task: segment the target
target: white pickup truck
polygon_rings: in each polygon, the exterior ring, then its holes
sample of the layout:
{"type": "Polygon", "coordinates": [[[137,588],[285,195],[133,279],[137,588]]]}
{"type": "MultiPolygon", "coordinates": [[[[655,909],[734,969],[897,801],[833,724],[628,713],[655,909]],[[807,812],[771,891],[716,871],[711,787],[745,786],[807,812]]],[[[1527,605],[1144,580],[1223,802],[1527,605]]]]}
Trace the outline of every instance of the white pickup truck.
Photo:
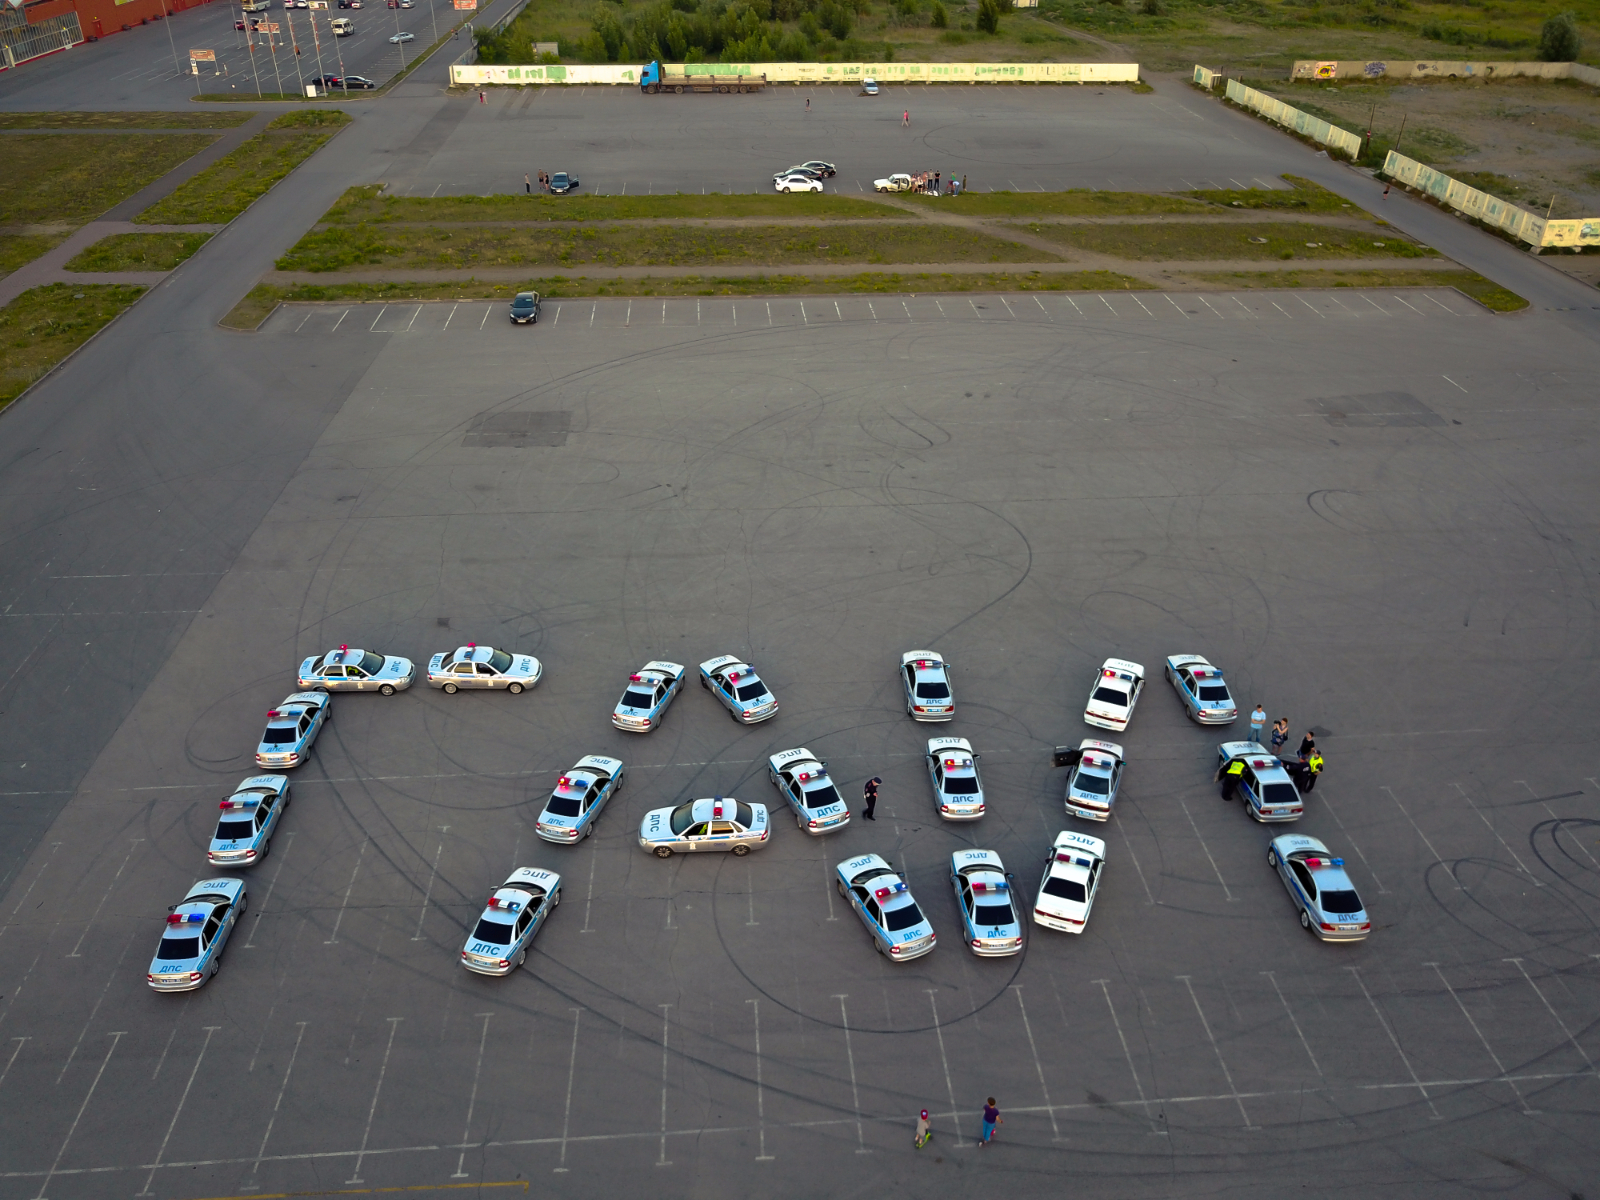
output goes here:
{"type": "Polygon", "coordinates": [[[896,173],[888,177],[875,180],[875,191],[882,192],[897,192],[910,191],[914,185],[911,175],[904,173],[896,173]]]}

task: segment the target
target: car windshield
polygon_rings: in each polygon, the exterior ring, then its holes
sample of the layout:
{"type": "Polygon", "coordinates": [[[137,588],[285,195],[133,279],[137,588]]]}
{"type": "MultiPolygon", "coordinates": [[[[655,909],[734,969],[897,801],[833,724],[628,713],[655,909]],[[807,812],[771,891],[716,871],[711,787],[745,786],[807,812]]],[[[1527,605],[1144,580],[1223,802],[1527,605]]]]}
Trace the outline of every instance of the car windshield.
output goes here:
{"type": "Polygon", "coordinates": [[[1226,687],[1221,684],[1200,684],[1198,694],[1200,700],[1208,702],[1227,702],[1230,698],[1226,687]]]}
{"type": "Polygon", "coordinates": [[[944,790],[947,795],[976,795],[979,791],[979,785],[976,776],[966,776],[962,777],[948,777],[945,781],[944,790]]]}
{"type": "Polygon", "coordinates": [[[1325,891],[1321,893],[1321,906],[1328,914],[1353,914],[1362,912],[1363,908],[1356,891],[1347,890],[1325,891]]]}
{"type": "Polygon", "coordinates": [[[510,654],[503,651],[495,650],[490,655],[487,661],[489,666],[497,673],[504,673],[511,667],[513,660],[510,654]]]}
{"type": "Polygon", "coordinates": [[[767,689],[763,683],[758,680],[749,684],[736,686],[736,698],[741,701],[752,701],[758,699],[767,694],[767,689]]]}
{"type": "Polygon", "coordinates": [[[682,804],[672,812],[669,823],[672,834],[681,835],[694,823],[693,808],[693,802],[682,804]]]}
{"type": "Polygon", "coordinates": [[[243,820],[226,820],[219,822],[215,836],[217,840],[229,841],[234,840],[247,840],[254,836],[255,829],[253,821],[249,819],[243,820]]]}
{"type": "Polygon", "coordinates": [[[654,702],[652,694],[631,689],[624,693],[621,703],[621,707],[646,709],[650,708],[654,702]]]}
{"type": "Polygon", "coordinates": [[[361,670],[370,675],[377,674],[382,668],[386,660],[384,656],[371,652],[365,652],[359,665],[361,670]]]}
{"type": "Polygon", "coordinates": [[[1103,687],[1098,687],[1092,697],[1093,701],[1122,707],[1126,707],[1128,703],[1128,697],[1126,693],[1103,687]]]}
{"type": "Polygon", "coordinates": [[[1004,926],[1016,923],[1013,911],[1009,903],[977,904],[974,913],[974,924],[980,926],[1004,926]]]}
{"type": "Polygon", "coordinates": [[[922,923],[923,917],[914,901],[885,911],[883,915],[885,929],[890,932],[898,932],[922,923]]]}
{"type": "Polygon", "coordinates": [[[571,796],[565,796],[558,793],[552,795],[546,806],[546,812],[552,815],[564,817],[575,817],[581,814],[581,802],[579,798],[571,796]]]}
{"type": "Polygon", "coordinates": [[[829,785],[813,789],[803,794],[805,807],[818,809],[841,803],[841,798],[833,786],[829,785]]]}
{"type": "Polygon", "coordinates": [[[1298,794],[1293,784],[1282,782],[1264,784],[1262,791],[1262,804],[1295,804],[1298,799],[1298,794]]]}
{"type": "Polygon", "coordinates": [[[931,681],[927,682],[918,682],[916,689],[917,697],[923,699],[944,699],[950,696],[950,689],[947,683],[940,681],[931,681]]]}
{"type": "Polygon", "coordinates": [[[264,732],[262,739],[262,744],[271,745],[278,745],[291,744],[297,740],[298,735],[296,726],[269,726],[264,732]]]}
{"type": "Polygon", "coordinates": [[[512,925],[493,921],[485,917],[479,920],[472,936],[474,940],[496,945],[507,945],[511,942],[512,925]]]}
{"type": "Polygon", "coordinates": [[[186,960],[198,957],[200,952],[199,939],[197,935],[190,937],[162,937],[156,956],[158,960],[186,960]]]}
{"type": "Polygon", "coordinates": [[[1093,795],[1109,795],[1110,789],[1110,779],[1104,776],[1080,772],[1073,784],[1076,790],[1093,795]]]}
{"type": "Polygon", "coordinates": [[[1046,880],[1043,889],[1045,894],[1078,903],[1083,903],[1086,899],[1086,889],[1082,882],[1075,880],[1052,876],[1046,880]]]}

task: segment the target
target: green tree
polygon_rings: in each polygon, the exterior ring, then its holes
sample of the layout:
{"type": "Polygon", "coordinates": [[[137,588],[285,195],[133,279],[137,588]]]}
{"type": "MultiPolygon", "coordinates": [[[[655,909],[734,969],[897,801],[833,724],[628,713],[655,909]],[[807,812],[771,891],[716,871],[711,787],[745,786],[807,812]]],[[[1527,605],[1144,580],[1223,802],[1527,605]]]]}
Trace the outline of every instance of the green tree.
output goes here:
{"type": "Polygon", "coordinates": [[[997,34],[999,30],[1001,11],[997,0],[980,0],[977,13],[976,21],[978,29],[987,34],[997,34]]]}
{"type": "Polygon", "coordinates": [[[1573,12],[1566,12],[1549,17],[1542,25],[1538,53],[1538,58],[1543,61],[1556,62],[1575,62],[1582,53],[1583,44],[1573,12]]]}
{"type": "Polygon", "coordinates": [[[948,27],[949,22],[947,9],[942,0],[935,0],[931,15],[931,23],[933,27],[943,29],[948,27]]]}

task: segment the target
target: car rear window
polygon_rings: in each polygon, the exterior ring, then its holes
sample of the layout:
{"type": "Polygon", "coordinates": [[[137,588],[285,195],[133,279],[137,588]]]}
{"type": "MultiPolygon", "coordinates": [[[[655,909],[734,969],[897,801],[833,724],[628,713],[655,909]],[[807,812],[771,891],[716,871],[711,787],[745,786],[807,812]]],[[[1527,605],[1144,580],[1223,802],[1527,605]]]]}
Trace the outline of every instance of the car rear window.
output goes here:
{"type": "Polygon", "coordinates": [[[1126,693],[1103,687],[1098,687],[1092,697],[1093,701],[1122,707],[1126,707],[1128,703],[1128,697],[1126,693]]]}
{"type": "Polygon", "coordinates": [[[1298,801],[1298,794],[1293,784],[1289,783],[1278,782],[1264,785],[1262,792],[1262,803],[1268,805],[1286,804],[1291,805],[1298,801]]]}
{"type": "Polygon", "coordinates": [[[254,836],[255,828],[253,820],[229,820],[219,822],[215,836],[217,840],[248,840],[254,836]]]}
{"type": "Polygon", "coordinates": [[[160,960],[186,960],[198,957],[200,952],[198,935],[191,937],[162,937],[156,957],[160,960]]]}
{"type": "Polygon", "coordinates": [[[974,922],[976,926],[1003,926],[1015,923],[1013,911],[1009,903],[1000,904],[980,904],[975,907],[974,922]]]}
{"type": "Polygon", "coordinates": [[[546,806],[546,811],[551,814],[564,817],[577,817],[581,811],[580,798],[553,794],[546,806]]]}
{"type": "Polygon", "coordinates": [[[966,776],[962,777],[950,777],[946,779],[944,787],[945,793],[951,795],[976,795],[979,791],[979,785],[976,776],[966,776]]]}
{"type": "Polygon", "coordinates": [[[750,701],[758,699],[768,693],[764,684],[758,680],[747,685],[738,686],[736,690],[737,698],[741,701],[750,701]]]}
{"type": "Polygon", "coordinates": [[[1083,903],[1086,899],[1086,891],[1084,883],[1074,880],[1053,876],[1046,880],[1043,889],[1045,894],[1077,903],[1083,903]]]}
{"type": "Polygon", "coordinates": [[[497,673],[504,673],[511,667],[513,660],[510,654],[497,650],[491,653],[488,659],[488,665],[497,673]]]}
{"type": "Polygon", "coordinates": [[[921,923],[924,918],[914,901],[902,906],[887,910],[883,913],[885,929],[890,932],[899,932],[921,923]]]}
{"type": "Polygon", "coordinates": [[[735,818],[744,828],[749,829],[755,824],[755,815],[750,805],[740,802],[735,802],[735,818]]]}
{"type": "Polygon", "coordinates": [[[1077,775],[1074,785],[1075,789],[1092,795],[1109,795],[1110,787],[1110,780],[1103,776],[1081,772],[1077,775]]]}
{"type": "Polygon", "coordinates": [[[1199,699],[1208,702],[1227,702],[1230,698],[1226,686],[1219,684],[1202,684],[1199,688],[1199,699]]]}
{"type": "Polygon", "coordinates": [[[923,699],[944,699],[950,696],[950,689],[947,683],[939,681],[919,682],[916,688],[917,697],[923,699]]]}
{"type": "Polygon", "coordinates": [[[496,945],[505,945],[511,942],[512,925],[493,921],[483,918],[478,923],[472,936],[474,940],[496,945]]]}
{"type": "Polygon", "coordinates": [[[1321,905],[1324,911],[1330,914],[1352,914],[1362,912],[1363,908],[1356,891],[1348,890],[1324,891],[1321,898],[1321,905]]]}
{"type": "Polygon", "coordinates": [[[629,690],[622,697],[621,706],[629,708],[648,709],[652,707],[654,700],[651,694],[645,692],[629,690]]]}
{"type": "Polygon", "coordinates": [[[843,802],[835,789],[831,785],[817,788],[803,794],[805,806],[811,808],[821,808],[843,802]]]}
{"type": "Polygon", "coordinates": [[[299,737],[295,726],[279,727],[268,727],[264,732],[262,739],[262,744],[273,745],[291,744],[299,737]]]}

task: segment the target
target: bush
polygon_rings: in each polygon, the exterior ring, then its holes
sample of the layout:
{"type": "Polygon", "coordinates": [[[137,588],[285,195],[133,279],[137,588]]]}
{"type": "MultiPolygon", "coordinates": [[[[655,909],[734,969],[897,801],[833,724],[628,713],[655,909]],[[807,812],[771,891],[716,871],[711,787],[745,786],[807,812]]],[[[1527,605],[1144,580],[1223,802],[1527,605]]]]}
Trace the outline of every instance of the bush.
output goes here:
{"type": "Polygon", "coordinates": [[[1166,15],[1166,8],[1163,0],[1143,0],[1142,7],[1143,14],[1149,16],[1162,16],[1166,15]]]}
{"type": "Polygon", "coordinates": [[[1553,62],[1567,62],[1576,61],[1582,53],[1583,44],[1579,34],[1574,16],[1570,11],[1549,17],[1542,25],[1538,53],[1539,60],[1553,62]]]}
{"type": "Polygon", "coordinates": [[[977,12],[976,23],[978,29],[985,33],[992,35],[999,33],[1000,14],[1001,11],[997,0],[980,0],[977,12]]]}
{"type": "Polygon", "coordinates": [[[935,0],[931,15],[931,25],[935,28],[944,29],[948,27],[949,22],[947,9],[941,0],[935,0]]]}

